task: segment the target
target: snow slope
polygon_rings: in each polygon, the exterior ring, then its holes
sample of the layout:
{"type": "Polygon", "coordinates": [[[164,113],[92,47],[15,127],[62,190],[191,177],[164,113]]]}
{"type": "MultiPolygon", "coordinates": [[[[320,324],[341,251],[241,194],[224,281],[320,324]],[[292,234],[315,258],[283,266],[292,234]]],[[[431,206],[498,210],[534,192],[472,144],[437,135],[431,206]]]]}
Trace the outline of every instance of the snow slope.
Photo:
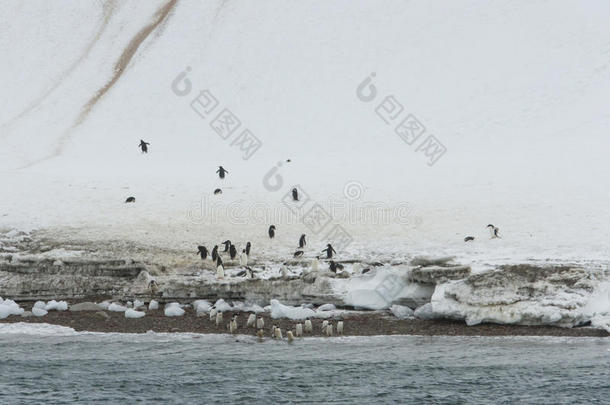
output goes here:
{"type": "Polygon", "coordinates": [[[347,249],[348,255],[453,254],[482,268],[494,263],[533,261],[608,261],[609,189],[605,187],[610,175],[607,101],[610,88],[608,70],[610,10],[605,1],[503,1],[499,2],[353,1],[308,2],[258,1],[97,1],[33,1],[0,3],[1,86],[7,96],[0,98],[0,180],[4,186],[0,206],[0,228],[44,229],[56,238],[98,240],[119,239],[191,251],[199,243],[212,245],[227,238],[243,243],[251,239],[262,255],[290,255],[301,232],[309,234],[309,258],[328,241],[327,229],[316,234],[297,220],[289,224],[281,198],[296,183],[315,201],[335,207],[334,222],[343,225],[355,240],[347,249]],[[411,113],[446,146],[446,153],[431,167],[424,153],[402,141],[374,110],[390,94],[411,113]],[[221,108],[229,108],[263,144],[249,160],[242,160],[242,153],[210,128],[210,122],[221,108]],[[201,118],[189,105],[206,88],[220,102],[212,117],[201,118]],[[369,208],[367,220],[345,212],[374,203],[396,213],[386,221],[369,208]],[[282,190],[270,191],[263,186],[263,177],[281,160],[282,190]],[[356,88],[374,71],[375,101],[363,102],[356,96],[356,88]],[[171,83],[188,67],[191,90],[187,96],[176,96],[171,83]],[[484,227],[490,222],[500,227],[504,239],[489,241],[484,227]],[[270,222],[278,224],[278,237],[272,245],[265,237],[270,222]],[[136,146],[141,138],[151,143],[149,155],[141,155],[136,146]],[[222,183],[214,173],[219,164],[230,170],[222,183]],[[130,194],[138,198],[135,205],[122,204],[130,194]],[[220,211],[210,215],[205,209],[215,202],[220,211]],[[468,246],[461,240],[468,234],[478,238],[468,246]],[[210,193],[218,186],[225,191],[216,199],[210,193]],[[357,193],[344,195],[350,181],[357,193]]]}

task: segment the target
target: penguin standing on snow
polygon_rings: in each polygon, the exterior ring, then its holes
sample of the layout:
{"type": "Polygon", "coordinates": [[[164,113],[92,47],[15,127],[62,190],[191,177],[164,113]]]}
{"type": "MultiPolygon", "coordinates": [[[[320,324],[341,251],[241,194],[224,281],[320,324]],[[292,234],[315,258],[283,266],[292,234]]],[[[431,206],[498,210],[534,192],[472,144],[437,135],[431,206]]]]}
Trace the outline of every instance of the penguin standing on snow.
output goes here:
{"type": "Polygon", "coordinates": [[[298,195],[298,191],[297,188],[293,188],[292,191],[292,195],[293,201],[299,201],[298,195]]]}
{"type": "Polygon", "coordinates": [[[229,173],[221,166],[219,166],[219,169],[215,172],[219,174],[219,178],[222,179],[224,179],[226,174],[229,173]]]}
{"type": "Polygon", "coordinates": [[[314,271],[318,271],[319,261],[319,256],[317,256],[312,260],[311,265],[311,270],[314,271]]]}
{"type": "Polygon", "coordinates": [[[254,279],[254,274],[251,268],[247,266],[245,266],[246,277],[250,279],[254,279]]]}
{"type": "Polygon", "coordinates": [[[345,267],[341,264],[337,263],[332,260],[331,260],[329,265],[329,269],[334,273],[336,274],[337,270],[341,270],[345,267]]]}
{"type": "Polygon", "coordinates": [[[229,240],[225,240],[225,241],[221,243],[224,245],[224,249],[223,252],[228,252],[231,245],[231,241],[229,240]]]}
{"type": "Polygon", "coordinates": [[[142,153],[148,153],[148,145],[150,145],[150,143],[146,142],[142,140],[141,139],[139,146],[141,150],[142,153]]]}
{"type": "Polygon", "coordinates": [[[499,228],[494,226],[493,224],[490,224],[486,227],[490,230],[491,238],[499,238],[499,228]]]}
{"type": "Polygon", "coordinates": [[[298,250],[294,252],[293,257],[296,258],[301,258],[304,254],[305,253],[301,250],[298,250]]]}
{"type": "Polygon", "coordinates": [[[217,195],[222,194],[222,190],[219,188],[218,188],[214,190],[214,195],[217,195]]]}
{"type": "Polygon", "coordinates": [[[216,269],[217,271],[217,278],[220,279],[224,279],[225,275],[223,263],[221,258],[218,255],[216,263],[217,267],[216,269]]]}
{"type": "Polygon", "coordinates": [[[331,259],[333,257],[333,253],[336,254],[336,252],[333,248],[331,244],[327,244],[327,245],[326,249],[322,250],[322,252],[326,252],[327,256],[327,259],[331,259]]]}
{"type": "Polygon", "coordinates": [[[303,249],[306,245],[306,235],[304,234],[302,234],[299,239],[299,248],[303,249]]]}
{"type": "Polygon", "coordinates": [[[275,232],[276,228],[275,225],[271,225],[269,228],[268,232],[269,236],[271,239],[275,237],[275,232]]]}
{"type": "Polygon", "coordinates": [[[197,254],[199,254],[200,255],[202,260],[204,260],[206,259],[208,255],[208,251],[206,247],[204,246],[198,246],[198,250],[197,254]]]}
{"type": "Polygon", "coordinates": [[[241,254],[240,257],[240,266],[247,266],[248,262],[248,256],[246,253],[246,249],[243,249],[241,254]]]}
{"type": "Polygon", "coordinates": [[[219,256],[218,253],[218,245],[215,245],[211,253],[212,262],[213,261],[215,262],[219,256]]]}
{"type": "Polygon", "coordinates": [[[235,245],[231,244],[229,249],[229,253],[231,260],[235,260],[235,259],[237,255],[237,251],[235,245]]]}
{"type": "Polygon", "coordinates": [[[474,240],[475,238],[472,236],[467,236],[464,238],[464,242],[469,242],[474,240]]]}
{"type": "Polygon", "coordinates": [[[248,257],[249,257],[250,253],[251,245],[252,244],[248,241],[246,245],[245,252],[248,257]]]}

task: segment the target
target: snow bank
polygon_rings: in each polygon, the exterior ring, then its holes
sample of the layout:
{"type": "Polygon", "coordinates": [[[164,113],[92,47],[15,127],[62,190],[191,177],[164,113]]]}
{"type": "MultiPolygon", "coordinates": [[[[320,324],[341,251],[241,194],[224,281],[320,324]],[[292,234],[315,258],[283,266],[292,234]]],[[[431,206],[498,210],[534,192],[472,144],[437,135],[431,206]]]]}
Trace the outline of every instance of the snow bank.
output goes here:
{"type": "MultiPolygon", "coordinates": [[[[610,315],[610,287],[601,270],[589,270],[581,268],[563,267],[538,267],[527,265],[503,266],[500,269],[473,275],[464,280],[454,281],[438,285],[432,297],[429,308],[434,316],[462,320],[471,325],[487,322],[504,324],[549,325],[571,327],[595,320],[597,325],[603,325],[604,316],[610,315]]],[[[414,313],[417,317],[419,309],[414,313]]]]}
{"type": "Polygon", "coordinates": [[[248,312],[261,313],[266,311],[260,306],[256,304],[246,304],[242,302],[238,301],[234,301],[236,302],[233,302],[233,310],[244,312],[248,312]]]}
{"type": "Polygon", "coordinates": [[[20,307],[17,303],[12,300],[8,299],[4,300],[0,297],[0,319],[4,319],[11,315],[20,315],[24,313],[24,309],[20,307]]]}
{"type": "Polygon", "coordinates": [[[400,319],[404,319],[413,317],[414,315],[414,311],[410,308],[406,306],[398,305],[392,305],[390,308],[390,312],[396,317],[400,319]]]}
{"type": "Polygon", "coordinates": [[[410,305],[417,306],[421,305],[429,301],[434,291],[434,286],[409,281],[407,277],[407,267],[391,267],[387,266],[373,270],[369,273],[346,280],[335,280],[335,289],[337,293],[344,294],[344,300],[345,304],[358,308],[377,310],[384,309],[388,309],[395,301],[406,302],[410,305]]]}
{"type": "Polygon", "coordinates": [[[179,303],[175,302],[174,302],[167,304],[165,307],[164,314],[169,317],[176,316],[180,316],[184,315],[185,311],[185,310],[181,308],[179,303]]]}
{"type": "Polygon", "coordinates": [[[132,318],[136,319],[137,318],[141,318],[145,316],[146,315],[145,312],[139,311],[138,311],[130,308],[125,311],[125,318],[132,318]]]}
{"type": "Polygon", "coordinates": [[[119,304],[115,303],[110,303],[112,304],[108,305],[107,310],[114,312],[125,312],[128,308],[119,304]]]}

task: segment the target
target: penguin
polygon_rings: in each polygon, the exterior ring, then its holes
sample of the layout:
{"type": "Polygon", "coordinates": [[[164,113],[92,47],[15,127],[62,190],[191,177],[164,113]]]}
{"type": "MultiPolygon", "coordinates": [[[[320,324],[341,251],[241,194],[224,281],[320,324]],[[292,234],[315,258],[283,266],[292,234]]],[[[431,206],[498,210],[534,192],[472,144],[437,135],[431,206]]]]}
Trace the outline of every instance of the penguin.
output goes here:
{"type": "Polygon", "coordinates": [[[298,250],[294,252],[293,257],[295,258],[299,258],[303,256],[304,254],[304,252],[302,250],[298,250]]]}
{"type": "Polygon", "coordinates": [[[319,263],[319,256],[317,256],[312,260],[311,265],[311,270],[316,272],[318,271],[319,263]]]}
{"type": "Polygon", "coordinates": [[[276,339],[281,340],[283,339],[282,332],[280,328],[278,327],[277,326],[274,330],[274,334],[276,338],[276,339]]]}
{"type": "Polygon", "coordinates": [[[287,331],[287,339],[288,343],[292,343],[294,341],[294,337],[292,331],[288,330],[290,331],[287,331]]]}
{"type": "Polygon", "coordinates": [[[302,234],[299,239],[299,248],[303,249],[306,245],[306,235],[304,234],[302,234]]]}
{"type": "Polygon", "coordinates": [[[135,203],[136,201],[135,197],[132,196],[128,197],[125,201],[125,203],[135,203]]]}
{"type": "Polygon", "coordinates": [[[322,333],[325,333],[326,331],[326,329],[329,323],[328,320],[324,320],[322,324],[322,333]]]}
{"type": "Polygon", "coordinates": [[[333,324],[331,323],[329,323],[326,328],[326,335],[329,337],[333,336],[333,324]]]}
{"type": "Polygon", "coordinates": [[[214,190],[213,194],[216,195],[222,194],[222,190],[219,188],[218,188],[214,190]]]}
{"type": "Polygon", "coordinates": [[[275,225],[271,225],[269,228],[268,232],[269,236],[271,239],[275,237],[275,232],[276,228],[275,225]]]}
{"type": "Polygon", "coordinates": [[[148,288],[152,296],[155,296],[157,292],[158,288],[158,286],[155,280],[154,279],[150,281],[148,285],[148,288]]]}
{"type": "Polygon", "coordinates": [[[231,260],[235,260],[235,259],[237,255],[237,251],[235,245],[231,244],[233,245],[230,246],[229,253],[231,260]]]}
{"type": "Polygon", "coordinates": [[[342,320],[340,321],[338,321],[337,324],[336,328],[338,336],[339,335],[343,335],[344,323],[342,320]]]}
{"type": "Polygon", "coordinates": [[[198,245],[198,250],[199,251],[196,253],[200,255],[202,260],[204,260],[206,259],[208,255],[208,251],[206,247],[200,245],[199,247],[198,245]]]}
{"type": "Polygon", "coordinates": [[[303,325],[300,323],[298,323],[295,328],[295,335],[298,337],[302,337],[303,335],[303,325]]]}
{"type": "Polygon", "coordinates": [[[247,266],[248,262],[248,256],[246,252],[246,249],[243,249],[241,254],[240,257],[240,266],[247,266]]]}
{"type": "Polygon", "coordinates": [[[262,316],[259,316],[256,321],[256,328],[259,329],[263,329],[264,327],[264,320],[262,316]]]}
{"type": "Polygon", "coordinates": [[[361,274],[365,274],[369,272],[370,272],[371,269],[370,268],[367,268],[363,269],[361,274]]]}
{"type": "Polygon", "coordinates": [[[464,242],[469,242],[474,240],[476,238],[472,236],[468,236],[464,238],[464,242]]]}
{"type": "Polygon", "coordinates": [[[274,339],[276,339],[276,332],[275,332],[277,328],[275,325],[272,325],[271,333],[271,337],[274,339]]]}
{"type": "Polygon", "coordinates": [[[222,179],[226,178],[225,177],[225,174],[230,173],[227,171],[221,166],[219,166],[219,169],[215,172],[219,174],[219,178],[222,179]]]}
{"type": "Polygon", "coordinates": [[[246,245],[245,251],[248,257],[249,257],[251,248],[251,242],[248,241],[246,245]]]}
{"type": "Polygon", "coordinates": [[[234,315],[231,320],[229,326],[230,324],[230,333],[233,334],[237,331],[237,315],[234,315]]]}
{"type": "Polygon", "coordinates": [[[223,263],[221,258],[218,255],[216,263],[217,267],[216,269],[217,271],[217,278],[220,279],[224,279],[225,275],[223,263]]]}
{"type": "Polygon", "coordinates": [[[230,248],[231,244],[231,241],[229,240],[225,240],[225,241],[221,243],[224,245],[224,249],[223,252],[228,252],[230,248]]]}
{"type": "Polygon", "coordinates": [[[257,332],[258,341],[261,342],[264,340],[264,331],[262,329],[258,329],[257,332]]]}
{"type": "Polygon", "coordinates": [[[283,264],[280,268],[281,277],[284,279],[287,279],[289,275],[289,273],[287,267],[284,265],[283,264]]]}
{"type": "Polygon", "coordinates": [[[490,224],[486,227],[490,230],[491,238],[499,238],[499,228],[491,224],[490,224]]]}
{"type": "Polygon", "coordinates": [[[345,267],[342,264],[334,262],[335,261],[331,260],[329,265],[329,269],[334,273],[337,273],[337,270],[341,270],[345,267]]]}
{"type": "Polygon", "coordinates": [[[218,252],[218,245],[215,245],[212,251],[211,255],[212,261],[216,262],[217,258],[219,257],[218,252]]]}
{"type": "Polygon", "coordinates": [[[292,195],[293,201],[299,201],[298,195],[298,191],[297,188],[293,188],[292,191],[292,195]]]}
{"type": "Polygon", "coordinates": [[[247,320],[246,326],[249,327],[254,327],[255,325],[256,319],[256,315],[254,314],[250,314],[247,320]]]}
{"type": "Polygon", "coordinates": [[[144,153],[148,153],[148,145],[150,145],[150,143],[146,142],[142,140],[141,139],[139,146],[140,149],[141,147],[141,152],[144,153]]]}
{"type": "Polygon", "coordinates": [[[311,320],[308,317],[305,321],[304,326],[304,331],[307,333],[311,333],[313,332],[313,328],[311,320]]]}
{"type": "Polygon", "coordinates": [[[327,244],[327,245],[326,249],[322,250],[322,252],[326,252],[327,256],[327,259],[331,259],[333,257],[333,253],[336,254],[336,252],[333,248],[331,244],[327,244]]]}
{"type": "Polygon", "coordinates": [[[216,308],[212,308],[209,313],[210,321],[216,320],[215,319],[218,312],[216,308]]]}
{"type": "Polygon", "coordinates": [[[246,276],[247,278],[254,279],[254,273],[250,267],[246,266],[245,265],[246,276]]]}
{"type": "Polygon", "coordinates": [[[216,315],[216,325],[217,327],[221,325],[223,321],[223,313],[219,311],[216,315]]]}

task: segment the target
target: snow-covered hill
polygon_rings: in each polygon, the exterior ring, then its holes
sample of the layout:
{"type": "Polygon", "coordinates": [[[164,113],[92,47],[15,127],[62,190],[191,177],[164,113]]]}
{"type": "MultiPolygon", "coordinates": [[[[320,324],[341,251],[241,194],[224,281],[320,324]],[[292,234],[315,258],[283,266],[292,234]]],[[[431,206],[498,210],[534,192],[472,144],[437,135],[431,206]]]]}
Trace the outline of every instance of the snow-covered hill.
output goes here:
{"type": "Polygon", "coordinates": [[[332,225],[341,224],[355,241],[346,249],[348,255],[448,253],[478,264],[532,260],[607,261],[610,213],[609,162],[605,155],[610,145],[608,112],[610,36],[610,11],[605,1],[504,1],[500,2],[352,1],[300,2],[268,1],[33,1],[0,3],[0,79],[3,96],[0,100],[0,226],[21,229],[45,229],[59,237],[90,240],[121,239],[186,250],[199,243],[213,244],[228,238],[241,242],[252,239],[270,255],[290,255],[301,232],[309,235],[311,249],[323,248],[332,225]],[[282,198],[294,184],[328,209],[332,224],[318,232],[304,225],[298,216],[290,224],[282,198]],[[234,133],[216,133],[210,125],[226,107],[241,123],[234,133]],[[416,141],[414,131],[404,140],[394,131],[411,113],[426,129],[416,141]],[[263,144],[247,161],[237,139],[246,128],[263,144]],[[273,192],[262,180],[280,162],[281,189],[273,192]],[[485,227],[490,222],[500,227],[502,240],[489,240],[485,227]],[[265,236],[270,222],[278,224],[278,237],[272,246],[265,236]],[[141,155],[137,147],[141,138],[151,143],[149,155],[141,155]],[[230,172],[222,182],[214,172],[220,164],[230,172]],[[138,200],[133,206],[122,203],[131,194],[138,200]],[[429,134],[445,147],[434,150],[429,134]],[[465,235],[477,236],[473,244],[463,244],[465,235]],[[224,188],[222,196],[211,195],[216,187],[224,188]],[[212,203],[220,212],[207,210],[212,203]]]}

